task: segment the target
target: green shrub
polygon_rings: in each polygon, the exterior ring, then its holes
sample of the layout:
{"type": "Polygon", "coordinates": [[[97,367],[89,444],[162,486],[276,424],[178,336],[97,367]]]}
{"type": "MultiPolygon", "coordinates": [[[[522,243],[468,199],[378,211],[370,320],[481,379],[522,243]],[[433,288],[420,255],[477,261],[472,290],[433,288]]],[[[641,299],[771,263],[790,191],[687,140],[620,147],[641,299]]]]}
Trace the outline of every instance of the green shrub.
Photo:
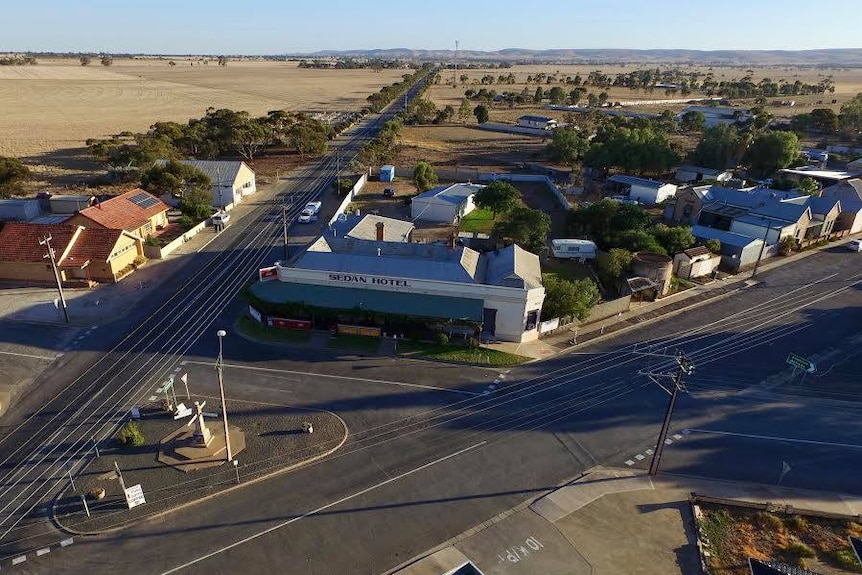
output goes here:
{"type": "Polygon", "coordinates": [[[476,348],[480,347],[481,343],[479,339],[474,337],[470,337],[467,341],[467,346],[470,348],[476,348]]]}
{"type": "Polygon", "coordinates": [[[151,235],[148,235],[144,242],[146,245],[151,246],[159,246],[159,242],[157,238],[151,235]]]}
{"type": "Polygon", "coordinates": [[[450,340],[449,336],[445,333],[440,333],[436,334],[436,343],[441,346],[443,346],[448,345],[450,340]]]}
{"type": "Polygon", "coordinates": [[[808,526],[808,522],[802,517],[797,515],[790,515],[783,518],[783,522],[786,527],[791,530],[798,531],[804,530],[808,526]]]}
{"type": "Polygon", "coordinates": [[[178,221],[179,225],[185,229],[189,229],[194,226],[194,222],[193,222],[192,218],[186,215],[182,215],[178,221]]]}
{"type": "Polygon", "coordinates": [[[859,571],[859,566],[856,557],[852,550],[848,548],[838,549],[826,553],[824,558],[830,563],[845,570],[854,571],[859,571]]]}
{"type": "Polygon", "coordinates": [[[763,529],[778,532],[783,531],[784,523],[777,516],[770,513],[761,511],[761,512],[756,513],[754,518],[757,525],[758,525],[763,529]]]}
{"type": "Polygon", "coordinates": [[[142,446],[145,440],[144,436],[135,421],[129,421],[121,428],[117,435],[117,439],[123,446],[130,447],[135,447],[142,446]]]}
{"type": "Polygon", "coordinates": [[[812,558],[816,556],[815,550],[808,545],[798,540],[791,540],[784,549],[789,555],[798,558],[812,558]]]}

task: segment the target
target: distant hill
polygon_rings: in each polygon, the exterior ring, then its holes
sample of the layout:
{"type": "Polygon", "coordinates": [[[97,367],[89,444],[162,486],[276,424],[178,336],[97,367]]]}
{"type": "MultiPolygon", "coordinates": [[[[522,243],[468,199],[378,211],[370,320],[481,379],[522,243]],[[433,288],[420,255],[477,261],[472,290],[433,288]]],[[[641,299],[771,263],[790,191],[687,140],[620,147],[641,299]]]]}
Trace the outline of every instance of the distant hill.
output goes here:
{"type": "MultiPolygon", "coordinates": [[[[587,64],[634,63],[651,64],[688,63],[702,65],[745,65],[768,66],[794,65],[828,67],[862,67],[862,49],[830,49],[793,51],[781,50],[728,50],[706,51],[692,50],[570,49],[537,50],[512,48],[495,51],[480,51],[458,50],[458,61],[484,61],[520,63],[556,63],[587,64]]],[[[312,58],[352,57],[419,60],[449,62],[453,56],[453,50],[414,50],[403,48],[386,49],[326,51],[302,54],[290,54],[290,56],[312,58]]]]}

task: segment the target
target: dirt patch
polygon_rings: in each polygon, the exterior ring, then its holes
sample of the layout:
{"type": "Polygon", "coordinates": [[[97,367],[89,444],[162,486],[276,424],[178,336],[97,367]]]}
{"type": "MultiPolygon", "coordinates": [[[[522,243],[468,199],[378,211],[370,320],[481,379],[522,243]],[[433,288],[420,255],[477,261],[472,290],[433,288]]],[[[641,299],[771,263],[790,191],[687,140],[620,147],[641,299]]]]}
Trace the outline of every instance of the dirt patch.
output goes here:
{"type": "Polygon", "coordinates": [[[481,130],[473,126],[450,124],[437,126],[405,126],[402,131],[401,140],[401,151],[398,157],[398,165],[412,165],[422,159],[438,166],[448,166],[503,167],[525,162],[539,157],[545,142],[539,138],[481,130]]]}
{"type": "Polygon", "coordinates": [[[749,557],[762,560],[778,561],[812,570],[825,575],[833,575],[862,572],[849,546],[847,538],[850,534],[858,538],[862,532],[862,526],[857,522],[764,512],[728,506],[710,504],[701,506],[702,516],[698,522],[699,530],[710,554],[708,561],[710,572],[716,575],[746,575],[750,573],[747,561],[749,557]]]}

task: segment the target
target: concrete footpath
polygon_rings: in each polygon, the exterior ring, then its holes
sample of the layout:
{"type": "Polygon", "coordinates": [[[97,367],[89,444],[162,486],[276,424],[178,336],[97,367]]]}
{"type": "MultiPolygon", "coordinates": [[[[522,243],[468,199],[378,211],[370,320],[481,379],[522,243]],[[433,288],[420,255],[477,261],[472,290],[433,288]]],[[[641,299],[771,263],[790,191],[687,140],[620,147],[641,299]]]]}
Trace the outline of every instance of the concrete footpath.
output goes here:
{"type": "MultiPolygon", "coordinates": [[[[486,345],[490,348],[531,358],[535,360],[547,358],[588,342],[660,319],[732,294],[753,284],[757,281],[752,279],[749,271],[688,289],[651,302],[633,302],[629,310],[613,317],[572,328],[536,341],[521,343],[503,342],[486,345]]],[[[796,262],[825,250],[840,246],[857,236],[852,236],[839,241],[788,256],[777,256],[764,260],[760,266],[759,273],[796,262]]]]}
{"type": "Polygon", "coordinates": [[[473,528],[386,573],[402,575],[443,575],[471,561],[484,575],[618,575],[622,573],[640,575],[687,575],[700,572],[700,559],[697,547],[696,528],[689,499],[691,493],[754,503],[770,503],[809,510],[854,515],[862,514],[862,498],[838,494],[790,489],[774,486],[661,474],[653,479],[640,470],[597,467],[578,479],[535,500],[529,501],[473,528]]]}

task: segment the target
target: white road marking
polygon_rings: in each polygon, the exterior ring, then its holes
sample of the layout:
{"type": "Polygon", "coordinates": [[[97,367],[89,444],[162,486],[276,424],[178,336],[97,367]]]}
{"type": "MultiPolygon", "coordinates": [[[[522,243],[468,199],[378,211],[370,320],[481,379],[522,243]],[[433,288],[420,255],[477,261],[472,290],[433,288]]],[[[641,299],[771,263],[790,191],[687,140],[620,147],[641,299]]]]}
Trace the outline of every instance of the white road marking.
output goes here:
{"type": "Polygon", "coordinates": [[[670,445],[673,444],[673,440],[669,438],[666,438],[664,442],[666,445],[670,445]]]}
{"type": "Polygon", "coordinates": [[[645,452],[646,455],[653,455],[654,451],[651,449],[647,449],[645,452]]]}
{"type": "Polygon", "coordinates": [[[732,436],[755,439],[791,443],[796,443],[810,445],[856,449],[862,449],[862,445],[823,441],[760,435],[752,434],[700,429],[690,429],[691,433],[713,434],[715,435],[732,436]]]}
{"type": "MultiPolygon", "coordinates": [[[[396,386],[420,388],[459,394],[475,396],[480,394],[475,392],[411,383],[386,380],[382,380],[344,376],[307,372],[250,366],[246,366],[235,364],[223,364],[227,368],[242,369],[254,371],[260,371],[274,373],[282,373],[315,377],[354,381],[373,383],[396,386]]],[[[212,367],[215,363],[191,361],[186,363],[212,367]]]]}
{"type": "Polygon", "coordinates": [[[691,432],[691,430],[689,429],[685,429],[680,432],[684,435],[689,435],[691,432]]]}
{"type": "Polygon", "coordinates": [[[74,540],[73,538],[68,538],[60,541],[60,545],[61,547],[65,547],[69,546],[73,544],[74,540]]]}
{"type": "Polygon", "coordinates": [[[631,460],[626,460],[625,463],[628,466],[633,466],[635,463],[635,461],[630,459],[631,460]]]}
{"type": "Polygon", "coordinates": [[[36,551],[36,555],[37,557],[50,553],[50,548],[44,548],[36,551]]]}
{"type": "Polygon", "coordinates": [[[377,489],[406,477],[414,474],[479,447],[485,445],[488,441],[483,441],[415,468],[332,502],[304,514],[281,523],[194,559],[186,563],[173,568],[162,573],[162,575],[168,575],[184,569],[205,560],[245,544],[258,538],[304,519],[318,514],[328,509],[377,489]]]}
{"type": "Polygon", "coordinates": [[[676,440],[680,440],[682,439],[682,435],[678,434],[675,434],[671,437],[676,440]]]}
{"type": "Polygon", "coordinates": [[[148,399],[148,401],[152,402],[157,400],[158,399],[157,396],[150,396],[148,399]]]}
{"type": "Polygon", "coordinates": [[[645,457],[645,456],[641,454],[637,454],[635,457],[635,459],[637,459],[639,461],[643,460],[645,457]]]}
{"type": "Polygon", "coordinates": [[[12,352],[0,351],[0,354],[5,355],[24,357],[36,359],[49,360],[53,360],[63,354],[55,356],[46,356],[29,354],[12,352]]]}
{"type": "Polygon", "coordinates": [[[24,556],[20,556],[12,559],[12,565],[18,565],[26,561],[27,559],[26,555],[24,556]]]}

